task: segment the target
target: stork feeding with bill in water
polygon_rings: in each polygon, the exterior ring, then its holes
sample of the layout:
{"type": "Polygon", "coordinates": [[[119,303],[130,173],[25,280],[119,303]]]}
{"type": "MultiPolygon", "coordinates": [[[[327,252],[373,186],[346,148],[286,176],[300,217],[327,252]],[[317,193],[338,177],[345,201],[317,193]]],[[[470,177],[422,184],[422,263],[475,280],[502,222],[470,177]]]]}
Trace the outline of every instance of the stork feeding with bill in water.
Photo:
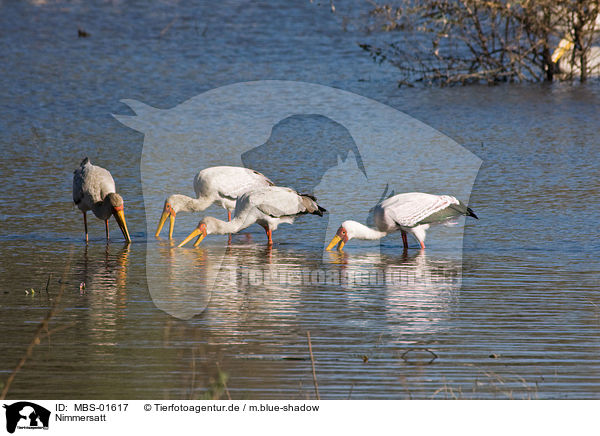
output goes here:
{"type": "Polygon", "coordinates": [[[194,179],[194,188],[197,198],[179,194],[173,194],[166,199],[162,213],[155,236],[158,237],[167,218],[170,218],[169,233],[169,240],[172,236],[176,214],[180,212],[202,212],[214,203],[228,210],[228,220],[231,221],[231,213],[235,208],[237,198],[247,191],[275,185],[269,179],[259,172],[243,167],[217,166],[204,169],[197,174],[194,179]]]}
{"type": "Polygon", "coordinates": [[[208,234],[229,234],[236,233],[256,223],[264,227],[268,240],[269,247],[273,244],[272,233],[282,223],[292,224],[297,215],[310,214],[321,216],[327,211],[317,204],[316,198],[310,195],[298,193],[292,189],[284,187],[272,186],[244,193],[237,201],[234,211],[234,216],[231,221],[225,222],[209,216],[202,219],[195,230],[177,246],[181,247],[198,235],[198,239],[193,246],[197,246],[208,234]]]}
{"type": "Polygon", "coordinates": [[[87,157],[82,160],[79,167],[74,171],[73,182],[73,201],[82,212],[83,216],[85,231],[85,240],[88,241],[87,217],[86,212],[91,210],[95,216],[105,222],[106,234],[106,239],[109,240],[109,232],[108,221],[112,214],[121,230],[126,241],[131,242],[124,215],[124,204],[123,199],[120,195],[116,193],[115,183],[109,171],[99,166],[92,165],[87,157]]]}
{"type": "Polygon", "coordinates": [[[343,251],[343,247],[350,239],[375,240],[381,239],[391,233],[401,231],[404,251],[408,249],[407,233],[411,233],[419,242],[421,249],[425,249],[426,230],[433,224],[446,224],[458,217],[464,215],[479,219],[472,210],[454,197],[446,195],[435,195],[415,192],[395,195],[376,205],[374,209],[374,219],[376,228],[371,228],[355,221],[344,221],[325,250],[329,251],[338,243],[338,251],[343,251]]]}

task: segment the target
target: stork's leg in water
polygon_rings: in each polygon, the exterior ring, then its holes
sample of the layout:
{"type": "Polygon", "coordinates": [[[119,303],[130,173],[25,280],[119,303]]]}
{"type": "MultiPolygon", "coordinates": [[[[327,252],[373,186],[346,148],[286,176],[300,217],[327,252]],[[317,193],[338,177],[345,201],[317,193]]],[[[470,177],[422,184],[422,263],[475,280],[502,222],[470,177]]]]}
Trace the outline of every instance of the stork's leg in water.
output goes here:
{"type": "Polygon", "coordinates": [[[401,230],[401,234],[403,243],[403,247],[405,251],[406,250],[408,249],[407,234],[404,230],[401,230]]]}
{"type": "Polygon", "coordinates": [[[425,249],[425,245],[423,241],[419,241],[421,248],[421,249],[425,249]]]}
{"type": "Polygon", "coordinates": [[[109,231],[108,220],[109,219],[105,220],[106,236],[107,242],[109,239],[109,231]]]}
{"type": "Polygon", "coordinates": [[[266,232],[268,239],[268,246],[272,246],[273,245],[272,236],[272,232],[269,228],[266,232]]]}
{"type": "Polygon", "coordinates": [[[268,246],[272,246],[273,245],[272,236],[272,231],[267,227],[269,226],[263,226],[263,227],[265,230],[266,234],[268,238],[268,246]]]}
{"type": "Polygon", "coordinates": [[[85,238],[86,244],[88,241],[88,237],[87,220],[86,213],[87,212],[83,211],[84,226],[85,230],[85,238]]]}
{"type": "MultiPolygon", "coordinates": [[[[229,234],[228,239],[228,245],[231,245],[232,241],[232,234],[229,234]]],[[[232,211],[228,210],[228,221],[231,221],[231,212],[232,211]]]]}

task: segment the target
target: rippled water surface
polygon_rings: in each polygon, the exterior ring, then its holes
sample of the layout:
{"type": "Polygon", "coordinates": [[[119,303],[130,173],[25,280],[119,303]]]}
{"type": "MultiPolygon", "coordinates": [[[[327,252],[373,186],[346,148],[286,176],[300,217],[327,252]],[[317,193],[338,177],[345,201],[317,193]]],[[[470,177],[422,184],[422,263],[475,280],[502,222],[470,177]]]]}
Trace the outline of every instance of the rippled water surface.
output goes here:
{"type": "MultiPolygon", "coordinates": [[[[363,31],[363,4],[331,13],[327,7],[305,2],[222,2],[216,6],[163,2],[151,4],[42,2],[0,3],[1,102],[0,132],[1,230],[0,239],[0,388],[7,381],[52,303],[61,299],[39,344],[10,387],[8,398],[227,398],[218,371],[227,374],[227,391],[233,399],[282,398],[315,398],[306,334],[310,331],[321,398],[600,398],[600,250],[598,222],[600,182],[599,89],[597,83],[575,86],[470,87],[446,89],[397,89],[392,67],[373,64],[356,44],[383,37],[363,31]],[[313,229],[323,230],[328,217],[305,216],[274,233],[275,247],[267,249],[263,229],[251,227],[227,246],[227,237],[208,237],[199,248],[174,249],[173,243],[147,232],[145,207],[158,219],[163,204],[143,197],[139,163],[145,137],[115,120],[111,115],[131,113],[119,100],[129,97],[166,110],[212,88],[237,82],[264,79],[300,80],[338,87],[390,105],[445,133],[484,160],[468,202],[481,219],[466,221],[462,261],[443,244],[453,229],[431,229],[425,253],[414,247],[402,254],[400,237],[385,238],[380,245],[350,242],[346,254],[324,253],[313,229]],[[90,244],[84,244],[81,214],[71,203],[71,173],[85,155],[111,171],[126,202],[126,216],[133,243],[126,247],[111,220],[112,242],[105,244],[103,224],[89,214],[90,244]],[[191,277],[215,281],[214,291],[189,293],[184,282],[191,277]],[[181,288],[154,295],[147,280],[181,283],[181,288]],[[90,38],[77,38],[78,26],[91,34],[90,38]]],[[[192,230],[198,216],[177,216],[176,242],[192,230]]],[[[384,175],[403,171],[402,162],[380,166],[384,175]]],[[[213,207],[206,212],[223,219],[224,210],[213,207]]]]}

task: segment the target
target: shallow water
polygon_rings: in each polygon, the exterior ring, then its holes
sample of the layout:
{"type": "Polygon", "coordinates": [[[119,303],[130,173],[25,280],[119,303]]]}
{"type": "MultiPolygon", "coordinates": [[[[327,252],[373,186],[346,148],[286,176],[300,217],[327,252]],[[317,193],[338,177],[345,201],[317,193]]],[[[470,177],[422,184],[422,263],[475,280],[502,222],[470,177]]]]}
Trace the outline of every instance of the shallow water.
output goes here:
{"type": "MultiPolygon", "coordinates": [[[[341,16],[350,13],[339,6],[336,16],[316,4],[255,3],[238,6],[223,2],[217,7],[157,3],[150,7],[119,3],[91,6],[58,2],[47,4],[20,3],[0,6],[2,85],[0,177],[5,195],[1,197],[0,284],[0,383],[7,379],[62,286],[64,293],[50,324],[50,339],[44,337],[11,387],[8,398],[177,398],[226,397],[214,384],[219,368],[228,375],[227,387],[232,398],[314,398],[306,332],[310,331],[321,398],[598,398],[600,394],[600,248],[597,222],[600,158],[598,85],[486,87],[439,89],[396,89],[393,68],[374,64],[355,44],[380,37],[359,31],[360,16],[353,12],[346,32],[341,16]],[[265,79],[303,80],[342,88],[390,105],[447,134],[484,160],[469,201],[481,220],[466,221],[462,262],[443,243],[453,228],[431,229],[424,254],[413,247],[403,256],[399,236],[384,239],[381,246],[351,241],[346,254],[323,254],[319,239],[310,239],[319,217],[306,216],[274,233],[275,247],[267,250],[263,230],[251,228],[227,249],[226,237],[208,237],[199,249],[177,249],[147,233],[145,206],[158,217],[162,204],[145,204],[139,170],[144,136],[117,122],[110,113],[130,113],[119,99],[132,98],[167,109],[212,88],[236,82],[265,79]],[[133,243],[125,248],[113,220],[111,244],[105,244],[103,224],[90,216],[90,244],[83,244],[81,214],[71,204],[71,173],[85,155],[111,171],[126,202],[126,216],[133,243]],[[170,295],[152,296],[146,275],[182,278],[192,271],[215,272],[223,272],[212,294],[182,294],[187,307],[207,307],[203,313],[185,321],[160,310],[183,301],[170,295]],[[91,32],[91,38],[77,38],[77,26],[91,32]],[[214,266],[216,255],[223,255],[223,265],[214,266]],[[340,284],[334,280],[342,276],[355,278],[340,284]],[[319,271],[334,278],[321,281],[319,271]]],[[[193,229],[198,216],[177,216],[176,242],[193,229]]],[[[224,211],[213,207],[206,212],[223,219],[224,211]]],[[[402,172],[402,165],[381,171],[402,172]]]]}

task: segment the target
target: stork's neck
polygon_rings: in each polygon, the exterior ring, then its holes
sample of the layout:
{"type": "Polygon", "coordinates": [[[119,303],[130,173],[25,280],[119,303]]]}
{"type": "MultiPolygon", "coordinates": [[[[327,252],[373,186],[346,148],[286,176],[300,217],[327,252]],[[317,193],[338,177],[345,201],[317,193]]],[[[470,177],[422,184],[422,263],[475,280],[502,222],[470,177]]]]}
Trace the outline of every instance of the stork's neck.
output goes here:
{"type": "Polygon", "coordinates": [[[199,212],[203,211],[209,207],[213,203],[212,199],[201,197],[197,199],[183,195],[177,194],[170,197],[169,200],[172,208],[177,212],[199,212]]]}
{"type": "Polygon", "coordinates": [[[217,219],[213,217],[207,217],[204,221],[207,226],[209,234],[230,234],[235,233],[246,228],[250,226],[255,221],[249,220],[248,221],[243,217],[238,216],[233,218],[232,220],[228,222],[217,219]]]}
{"type": "Polygon", "coordinates": [[[344,222],[347,231],[351,234],[353,238],[364,240],[377,240],[382,238],[387,235],[387,232],[383,232],[366,226],[362,224],[355,221],[344,222]]]}

